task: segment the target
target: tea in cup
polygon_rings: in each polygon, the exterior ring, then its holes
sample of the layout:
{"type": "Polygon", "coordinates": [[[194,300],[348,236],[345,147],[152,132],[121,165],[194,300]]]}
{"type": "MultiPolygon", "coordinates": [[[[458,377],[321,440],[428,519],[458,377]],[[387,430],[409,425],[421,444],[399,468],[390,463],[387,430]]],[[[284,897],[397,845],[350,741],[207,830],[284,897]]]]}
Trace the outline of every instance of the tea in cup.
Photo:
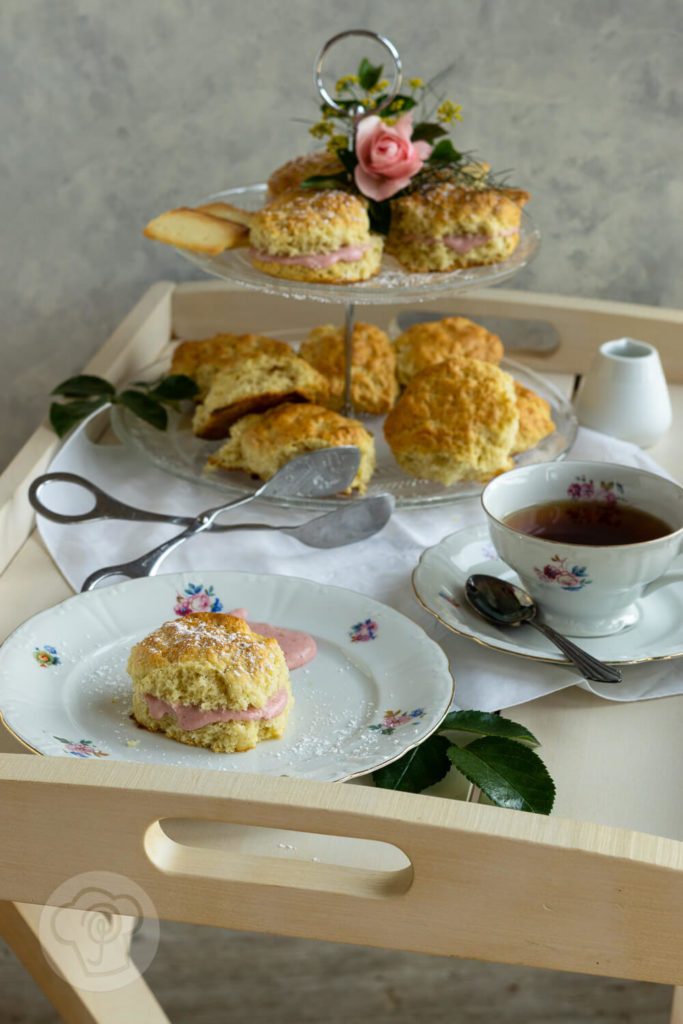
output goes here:
{"type": "Polygon", "coordinates": [[[565,461],[520,467],[498,476],[488,483],[481,496],[493,545],[501,559],[517,572],[524,587],[539,605],[539,616],[562,633],[577,636],[610,635],[636,623],[641,615],[637,601],[659,587],[683,579],[683,574],[666,574],[674,558],[683,551],[683,489],[673,481],[638,468],[597,462],[565,461]]]}

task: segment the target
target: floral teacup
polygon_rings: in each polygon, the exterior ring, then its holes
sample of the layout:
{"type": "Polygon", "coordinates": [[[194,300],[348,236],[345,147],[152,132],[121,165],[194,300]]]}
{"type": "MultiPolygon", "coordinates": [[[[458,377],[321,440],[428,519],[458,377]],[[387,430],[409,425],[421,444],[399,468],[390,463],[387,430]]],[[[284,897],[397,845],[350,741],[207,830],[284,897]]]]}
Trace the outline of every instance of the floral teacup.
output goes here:
{"type": "Polygon", "coordinates": [[[523,466],[502,474],[487,484],[481,497],[494,547],[501,559],[517,572],[524,587],[539,605],[539,617],[562,633],[578,636],[598,636],[612,634],[639,621],[638,600],[664,584],[683,580],[683,573],[666,573],[675,557],[683,550],[683,488],[668,479],[637,468],[597,462],[569,461],[523,466]],[[650,540],[606,545],[560,541],[533,536],[505,523],[507,518],[523,509],[558,501],[564,503],[599,502],[608,507],[627,505],[657,517],[670,527],[667,533],[650,540]]]}

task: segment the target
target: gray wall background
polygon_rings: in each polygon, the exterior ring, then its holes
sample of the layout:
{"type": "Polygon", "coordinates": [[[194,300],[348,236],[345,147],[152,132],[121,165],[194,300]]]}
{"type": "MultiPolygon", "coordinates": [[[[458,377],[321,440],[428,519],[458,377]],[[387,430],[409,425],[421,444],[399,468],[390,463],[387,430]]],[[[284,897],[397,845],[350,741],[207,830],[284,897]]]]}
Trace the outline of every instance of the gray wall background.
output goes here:
{"type": "Polygon", "coordinates": [[[202,0],[3,0],[0,9],[0,343],[2,347],[0,469],[46,415],[51,387],[81,368],[152,282],[160,279],[187,280],[199,275],[172,251],[141,237],[141,228],[154,214],[233,185],[263,180],[277,164],[312,147],[305,127],[293,119],[316,117],[312,70],[314,56],[327,37],[348,28],[367,28],[387,34],[401,51],[407,75],[428,78],[455,61],[446,89],[465,115],[452,137],[460,148],[473,150],[534,194],[528,209],[544,235],[537,260],[508,285],[515,288],[677,307],[683,306],[683,75],[683,5],[680,0],[347,0],[343,4],[326,0],[202,0]]]}

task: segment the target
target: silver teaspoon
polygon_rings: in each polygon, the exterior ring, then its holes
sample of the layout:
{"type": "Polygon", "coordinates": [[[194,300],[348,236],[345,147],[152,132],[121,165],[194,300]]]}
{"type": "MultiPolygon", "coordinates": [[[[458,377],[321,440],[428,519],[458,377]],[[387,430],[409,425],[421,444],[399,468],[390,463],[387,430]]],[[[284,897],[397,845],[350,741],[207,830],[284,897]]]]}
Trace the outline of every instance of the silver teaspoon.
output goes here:
{"type": "Polygon", "coordinates": [[[467,578],[465,589],[467,600],[480,615],[497,626],[518,626],[525,623],[537,629],[556,645],[579,670],[585,678],[595,681],[609,683],[618,683],[622,681],[621,671],[605,664],[592,656],[548,625],[536,619],[537,608],[532,598],[521,588],[500,578],[485,574],[474,574],[467,578]]]}

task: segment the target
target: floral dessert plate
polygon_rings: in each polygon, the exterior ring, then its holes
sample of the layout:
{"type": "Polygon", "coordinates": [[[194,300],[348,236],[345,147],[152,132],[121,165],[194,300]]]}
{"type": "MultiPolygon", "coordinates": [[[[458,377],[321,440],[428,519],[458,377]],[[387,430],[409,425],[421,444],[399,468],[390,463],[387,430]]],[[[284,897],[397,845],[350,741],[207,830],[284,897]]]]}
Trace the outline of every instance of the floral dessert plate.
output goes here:
{"type": "Polygon", "coordinates": [[[434,732],[450,707],[454,686],[445,653],[415,622],[376,600],[348,590],[291,577],[233,572],[185,572],[124,582],[80,594],[35,616],[18,628],[0,649],[0,715],[11,732],[33,751],[48,755],[163,764],[336,781],[353,778],[394,760],[434,732]],[[314,636],[318,649],[314,660],[290,673],[295,701],[283,738],[259,743],[253,750],[237,754],[217,754],[202,748],[185,745],[139,727],[131,717],[132,684],[125,670],[131,646],[164,622],[192,611],[229,611],[236,607],[246,608],[252,620],[304,631],[314,636]]]}
{"type": "MultiPolygon", "coordinates": [[[[269,276],[254,267],[247,248],[229,249],[217,255],[207,255],[177,248],[177,253],[208,274],[264,292],[328,302],[357,302],[365,305],[428,300],[475,287],[488,286],[506,280],[524,268],[534,256],[540,241],[540,233],[529,213],[522,211],[518,246],[508,259],[496,264],[466,268],[448,272],[424,273],[408,273],[393,258],[385,255],[379,273],[367,281],[354,284],[332,285],[293,281],[269,276]]],[[[260,183],[232,188],[207,197],[192,205],[196,206],[222,200],[244,210],[257,211],[265,205],[267,185],[260,183]]]]}
{"type": "MultiPolygon", "coordinates": [[[[465,596],[465,581],[473,573],[486,573],[520,584],[517,574],[499,558],[491,542],[487,524],[466,528],[450,535],[424,552],[413,574],[412,580],[415,593],[420,603],[446,627],[456,633],[503,652],[542,661],[567,663],[561,652],[536,630],[524,627],[499,628],[483,619],[470,607],[465,596]]],[[[683,582],[673,582],[638,602],[641,617],[635,624],[609,637],[582,637],[577,642],[591,654],[609,664],[630,664],[683,656],[683,582]]],[[[683,568],[683,555],[671,563],[674,570],[683,568]]]]}

